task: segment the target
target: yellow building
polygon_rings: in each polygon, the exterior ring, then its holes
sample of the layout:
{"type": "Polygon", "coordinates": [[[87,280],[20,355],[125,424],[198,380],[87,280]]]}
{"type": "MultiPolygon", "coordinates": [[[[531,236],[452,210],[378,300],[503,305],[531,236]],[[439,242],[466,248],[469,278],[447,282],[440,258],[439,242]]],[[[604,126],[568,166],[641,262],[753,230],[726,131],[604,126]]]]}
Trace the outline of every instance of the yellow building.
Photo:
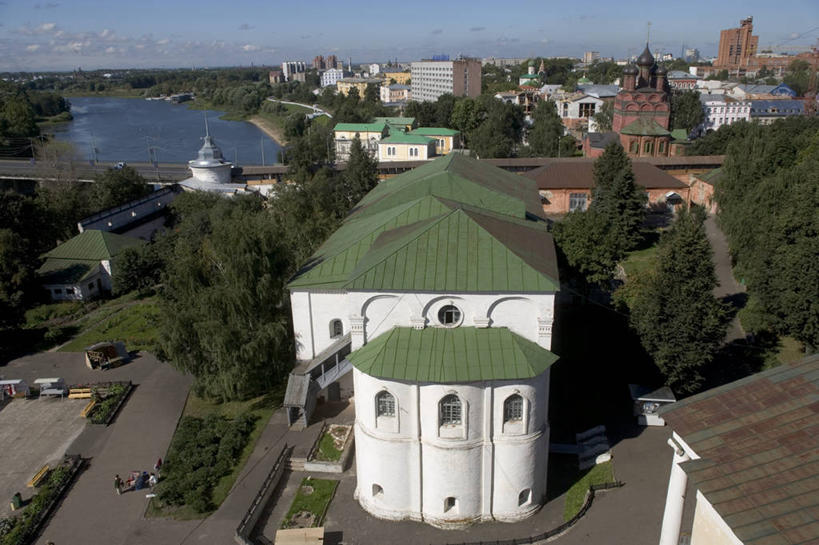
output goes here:
{"type": "Polygon", "coordinates": [[[371,78],[362,78],[353,77],[349,78],[342,78],[336,82],[337,89],[339,93],[346,97],[352,88],[358,88],[359,97],[363,98],[365,94],[368,85],[374,85],[378,88],[383,83],[383,79],[371,78]]]}
{"type": "Polygon", "coordinates": [[[410,132],[411,135],[419,135],[434,140],[435,146],[435,155],[445,155],[449,153],[454,149],[461,149],[460,138],[460,132],[453,129],[434,127],[420,127],[410,132]]]}
{"type": "Polygon", "coordinates": [[[336,156],[337,161],[344,162],[349,158],[352,141],[357,137],[359,138],[362,146],[369,152],[371,156],[375,157],[378,152],[378,142],[389,133],[387,129],[387,123],[383,122],[372,123],[338,123],[334,128],[334,133],[336,156]]]}
{"type": "Polygon", "coordinates": [[[411,76],[411,72],[407,71],[400,71],[392,72],[388,71],[384,72],[381,72],[388,84],[391,80],[395,80],[395,83],[405,85],[410,81],[411,76]]]}
{"type": "Polygon", "coordinates": [[[392,135],[379,141],[378,146],[378,157],[380,162],[407,161],[417,161],[429,159],[435,155],[435,142],[433,139],[418,135],[394,131],[392,135]]]}

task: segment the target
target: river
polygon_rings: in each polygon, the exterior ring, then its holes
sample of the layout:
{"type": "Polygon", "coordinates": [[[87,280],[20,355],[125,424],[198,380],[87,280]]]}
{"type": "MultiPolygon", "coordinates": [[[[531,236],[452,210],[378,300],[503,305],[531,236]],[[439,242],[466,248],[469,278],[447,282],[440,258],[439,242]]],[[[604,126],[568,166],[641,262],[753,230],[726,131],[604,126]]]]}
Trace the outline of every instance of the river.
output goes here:
{"type": "MultiPolygon", "coordinates": [[[[205,133],[204,110],[189,110],[185,104],[178,105],[163,101],[102,97],[70,97],[73,121],[49,128],[57,140],[73,142],[81,159],[93,159],[93,147],[96,147],[98,162],[148,162],[154,158],[162,163],[183,163],[195,158],[205,133]]],[[[229,121],[218,119],[225,112],[207,111],[209,131],[227,159],[241,165],[262,165],[262,146],[264,150],[264,164],[276,163],[280,146],[252,123],[241,121],[229,121]]]]}

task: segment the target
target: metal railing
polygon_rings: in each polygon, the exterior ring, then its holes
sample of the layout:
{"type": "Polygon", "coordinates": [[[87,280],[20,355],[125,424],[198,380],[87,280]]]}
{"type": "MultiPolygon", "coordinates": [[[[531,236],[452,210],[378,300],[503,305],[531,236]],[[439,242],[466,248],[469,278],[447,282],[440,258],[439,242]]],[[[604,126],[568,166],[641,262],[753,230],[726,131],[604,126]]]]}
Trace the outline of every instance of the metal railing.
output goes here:
{"type": "Polygon", "coordinates": [[[250,535],[253,531],[264,508],[270,498],[270,496],[278,484],[285,467],[285,463],[293,448],[285,444],[282,449],[270,471],[263,482],[255,497],[235,531],[235,541],[241,545],[251,545],[250,535]]]}

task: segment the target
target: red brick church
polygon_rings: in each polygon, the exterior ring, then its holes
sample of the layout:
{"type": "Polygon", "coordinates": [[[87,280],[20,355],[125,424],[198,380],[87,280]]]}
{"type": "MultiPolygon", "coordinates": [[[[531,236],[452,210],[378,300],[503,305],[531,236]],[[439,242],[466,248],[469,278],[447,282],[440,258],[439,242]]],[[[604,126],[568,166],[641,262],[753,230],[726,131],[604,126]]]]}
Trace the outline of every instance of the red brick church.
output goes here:
{"type": "Polygon", "coordinates": [[[583,146],[586,157],[597,157],[601,155],[606,145],[612,141],[619,141],[630,157],[658,157],[676,155],[676,150],[672,150],[672,137],[669,129],[670,107],[670,97],[667,79],[667,70],[662,66],[656,66],[654,58],[647,45],[637,60],[637,66],[631,65],[626,66],[623,73],[622,88],[614,99],[613,110],[612,133],[588,133],[584,139],[583,146]]]}

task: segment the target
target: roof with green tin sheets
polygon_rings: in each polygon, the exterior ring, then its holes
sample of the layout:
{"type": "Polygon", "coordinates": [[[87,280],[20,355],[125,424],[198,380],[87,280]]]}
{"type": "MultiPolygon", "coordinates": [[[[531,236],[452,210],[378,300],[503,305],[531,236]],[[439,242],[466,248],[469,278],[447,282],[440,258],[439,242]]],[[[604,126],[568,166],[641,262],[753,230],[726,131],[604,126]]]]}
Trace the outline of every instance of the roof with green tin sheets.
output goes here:
{"type": "Polygon", "coordinates": [[[434,142],[434,140],[424,136],[398,131],[392,131],[390,136],[381,140],[381,143],[390,144],[405,144],[428,145],[434,142]]]}
{"type": "Polygon", "coordinates": [[[412,126],[415,122],[415,117],[375,117],[373,121],[377,123],[380,122],[386,123],[389,125],[397,125],[412,126]]]}
{"type": "Polygon", "coordinates": [[[621,134],[647,136],[667,136],[671,135],[671,132],[664,128],[653,119],[641,117],[627,125],[620,130],[621,134]]]}
{"type": "Polygon", "coordinates": [[[556,291],[560,288],[553,241],[545,221],[537,214],[541,209],[532,181],[465,157],[447,156],[381,183],[365,197],[337,231],[320,247],[289,284],[290,289],[316,289],[424,291],[530,292],[556,291]]]}
{"type": "Polygon", "coordinates": [[[454,136],[460,134],[460,131],[452,129],[447,128],[433,127],[419,127],[419,128],[412,130],[410,134],[416,134],[424,136],[454,136]]]}
{"type": "Polygon", "coordinates": [[[662,416],[700,458],[680,464],[690,480],[712,505],[740,541],[747,545],[782,545],[815,543],[819,538],[819,353],[792,363],[778,366],[671,404],[661,409],[662,416]]]}
{"type": "Polygon", "coordinates": [[[37,272],[40,281],[45,284],[73,284],[91,277],[99,270],[100,264],[100,260],[83,260],[55,259],[51,258],[46,260],[37,272]]]}
{"type": "Polygon", "coordinates": [[[420,382],[456,383],[490,380],[510,380],[537,377],[557,361],[558,357],[548,350],[504,328],[485,328],[463,327],[452,328],[430,327],[419,329],[396,327],[374,339],[348,356],[352,364],[361,371],[375,377],[420,382]]]}
{"type": "Polygon", "coordinates": [[[42,255],[43,258],[48,258],[78,260],[109,260],[126,248],[145,244],[145,241],[135,238],[99,230],[86,230],[50,251],[42,255]]]}
{"type": "Polygon", "coordinates": [[[376,122],[372,123],[339,123],[335,125],[334,130],[335,131],[364,132],[382,132],[387,125],[385,122],[376,122]]]}

